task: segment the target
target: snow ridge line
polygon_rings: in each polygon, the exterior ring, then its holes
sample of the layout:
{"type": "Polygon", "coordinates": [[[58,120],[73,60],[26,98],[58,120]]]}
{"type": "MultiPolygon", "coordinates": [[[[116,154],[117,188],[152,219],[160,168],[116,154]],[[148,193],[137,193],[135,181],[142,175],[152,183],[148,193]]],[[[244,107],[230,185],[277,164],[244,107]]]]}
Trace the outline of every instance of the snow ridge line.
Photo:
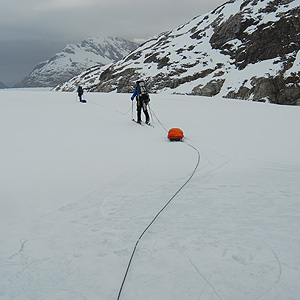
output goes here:
{"type": "Polygon", "coordinates": [[[193,171],[189,177],[184,183],[175,193],[161,209],[152,220],[144,230],[141,234],[136,242],[133,250],[128,264],[126,270],[118,295],[117,300],[119,300],[129,271],[132,261],[138,245],[141,239],[150,227],[155,221],[162,212],[187,184],[192,178],[194,175],[200,163],[200,153],[197,148],[192,145],[188,143],[185,144],[187,145],[196,151],[198,157],[197,162],[193,171]]]}

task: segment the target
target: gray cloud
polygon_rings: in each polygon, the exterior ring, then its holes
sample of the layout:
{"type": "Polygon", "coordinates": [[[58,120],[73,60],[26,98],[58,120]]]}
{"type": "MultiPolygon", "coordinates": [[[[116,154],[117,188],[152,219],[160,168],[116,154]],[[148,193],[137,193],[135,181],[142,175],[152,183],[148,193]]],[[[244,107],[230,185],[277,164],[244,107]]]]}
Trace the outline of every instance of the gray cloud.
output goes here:
{"type": "Polygon", "coordinates": [[[0,81],[10,85],[17,83],[26,75],[41,61],[48,59],[56,52],[61,50],[66,43],[78,43],[84,38],[92,36],[117,36],[133,40],[144,40],[165,31],[171,30],[181,24],[188,22],[194,17],[205,13],[222,4],[225,0],[213,0],[209,1],[203,0],[153,0],[149,1],[139,0],[47,0],[2,0],[0,14],[0,81]]]}
{"type": "Polygon", "coordinates": [[[65,43],[61,42],[45,40],[25,40],[21,41],[0,41],[0,80],[8,86],[12,86],[19,82],[32,71],[35,66],[40,62],[48,59],[60,49],[62,49],[65,45],[65,43]]]}

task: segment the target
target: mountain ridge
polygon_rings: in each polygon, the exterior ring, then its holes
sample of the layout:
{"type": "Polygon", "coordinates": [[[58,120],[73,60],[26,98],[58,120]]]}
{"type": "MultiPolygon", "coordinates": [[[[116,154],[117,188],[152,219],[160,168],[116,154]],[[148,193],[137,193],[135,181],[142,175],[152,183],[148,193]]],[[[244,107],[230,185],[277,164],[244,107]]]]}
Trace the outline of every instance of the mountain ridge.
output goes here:
{"type": "Polygon", "coordinates": [[[121,60],[108,66],[90,69],[56,88],[56,90],[71,91],[79,83],[85,85],[90,91],[105,92],[115,91],[120,92],[131,92],[135,82],[141,78],[147,81],[149,89],[153,92],[168,90],[175,94],[213,96],[218,94],[223,97],[294,105],[300,105],[300,88],[299,84],[300,74],[300,24],[300,10],[298,1],[292,0],[275,0],[271,1],[251,0],[230,0],[209,13],[194,18],[190,21],[170,31],[161,34],[145,43],[121,60]]]}

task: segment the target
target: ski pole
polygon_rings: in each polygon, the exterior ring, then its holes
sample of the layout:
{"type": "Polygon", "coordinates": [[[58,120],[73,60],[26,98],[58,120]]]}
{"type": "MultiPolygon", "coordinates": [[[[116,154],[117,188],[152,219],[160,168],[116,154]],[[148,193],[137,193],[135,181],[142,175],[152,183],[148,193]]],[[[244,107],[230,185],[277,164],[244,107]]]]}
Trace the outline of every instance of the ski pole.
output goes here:
{"type": "Polygon", "coordinates": [[[150,104],[148,104],[149,108],[149,110],[152,122],[154,123],[154,120],[152,114],[152,110],[150,106],[150,104]]]}

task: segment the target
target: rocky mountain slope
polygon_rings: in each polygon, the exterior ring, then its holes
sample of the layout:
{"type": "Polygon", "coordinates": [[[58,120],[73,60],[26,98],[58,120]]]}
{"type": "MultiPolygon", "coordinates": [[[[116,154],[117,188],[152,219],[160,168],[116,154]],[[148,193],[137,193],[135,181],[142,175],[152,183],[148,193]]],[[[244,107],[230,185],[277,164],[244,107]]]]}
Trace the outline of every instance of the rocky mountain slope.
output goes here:
{"type": "Polygon", "coordinates": [[[23,79],[21,83],[17,84],[16,87],[53,87],[60,83],[70,79],[88,68],[95,65],[104,65],[121,59],[133,50],[137,48],[138,44],[121,38],[106,38],[102,37],[98,38],[93,37],[91,38],[85,39],[79,44],[69,44],[61,51],[48,60],[40,63],[34,69],[28,76],[23,79]]]}
{"type": "Polygon", "coordinates": [[[197,17],[189,22],[146,42],[119,62],[103,67],[92,68],[56,88],[56,90],[71,91],[80,83],[91,91],[103,91],[132,92],[135,81],[142,78],[146,80],[152,93],[170,89],[174,93],[210,96],[219,94],[224,97],[295,105],[300,104],[300,51],[300,0],[231,0],[220,6],[211,12],[197,17]]]}

